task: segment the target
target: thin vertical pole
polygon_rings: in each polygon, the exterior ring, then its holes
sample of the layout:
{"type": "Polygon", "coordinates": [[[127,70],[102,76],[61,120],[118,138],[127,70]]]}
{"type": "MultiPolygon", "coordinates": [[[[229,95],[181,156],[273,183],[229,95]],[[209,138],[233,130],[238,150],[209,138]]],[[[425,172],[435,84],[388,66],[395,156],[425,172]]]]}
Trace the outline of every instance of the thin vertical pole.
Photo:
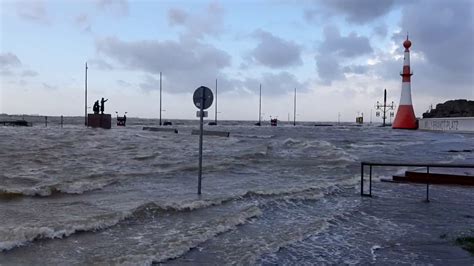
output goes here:
{"type": "Polygon", "coordinates": [[[261,125],[261,95],[262,97],[261,90],[261,85],[260,83],[259,96],[259,125],[261,125]]]}
{"type": "Polygon", "coordinates": [[[160,72],[160,105],[159,109],[160,107],[159,114],[159,124],[161,127],[162,123],[162,72],[160,72]]]}
{"type": "Polygon", "coordinates": [[[427,166],[427,177],[426,192],[426,202],[429,202],[429,166],[427,166]]]}
{"type": "Polygon", "coordinates": [[[383,127],[387,126],[386,125],[386,89],[384,89],[384,98],[383,113],[383,127]]]}
{"type": "Polygon", "coordinates": [[[293,125],[296,126],[296,87],[294,90],[294,120],[293,125]]]}
{"type": "Polygon", "coordinates": [[[372,189],[372,165],[370,165],[369,170],[369,195],[372,196],[372,191],[371,193],[372,189]]]}
{"type": "Polygon", "coordinates": [[[361,196],[363,196],[364,192],[363,193],[364,189],[364,165],[365,164],[361,163],[361,182],[360,180],[361,184],[361,196]]]}
{"type": "Polygon", "coordinates": [[[199,147],[199,163],[198,182],[198,195],[201,195],[201,189],[202,171],[202,156],[203,136],[203,116],[204,108],[203,110],[204,104],[204,90],[203,88],[201,93],[200,112],[200,128],[199,147]]]}
{"type": "Polygon", "coordinates": [[[218,109],[217,104],[217,91],[218,89],[217,84],[217,80],[216,78],[215,91],[215,123],[217,126],[217,114],[218,112],[217,107],[218,109]]]}
{"type": "Polygon", "coordinates": [[[87,62],[85,64],[85,126],[88,126],[88,122],[87,119],[88,121],[87,112],[87,73],[88,69],[87,62]]]}
{"type": "Polygon", "coordinates": [[[47,116],[45,116],[45,127],[47,127],[47,116]]]}
{"type": "Polygon", "coordinates": [[[63,115],[61,115],[61,128],[63,128],[63,115]]]}

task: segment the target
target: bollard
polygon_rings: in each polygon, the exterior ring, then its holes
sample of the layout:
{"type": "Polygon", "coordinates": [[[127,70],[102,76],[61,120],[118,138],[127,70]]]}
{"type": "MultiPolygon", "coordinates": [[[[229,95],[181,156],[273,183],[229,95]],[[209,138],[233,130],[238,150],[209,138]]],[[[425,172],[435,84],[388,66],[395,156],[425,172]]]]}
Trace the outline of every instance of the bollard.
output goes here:
{"type": "Polygon", "coordinates": [[[63,115],[61,115],[61,128],[63,128],[63,115]]]}
{"type": "Polygon", "coordinates": [[[47,116],[45,116],[45,127],[47,127],[47,116]]]}

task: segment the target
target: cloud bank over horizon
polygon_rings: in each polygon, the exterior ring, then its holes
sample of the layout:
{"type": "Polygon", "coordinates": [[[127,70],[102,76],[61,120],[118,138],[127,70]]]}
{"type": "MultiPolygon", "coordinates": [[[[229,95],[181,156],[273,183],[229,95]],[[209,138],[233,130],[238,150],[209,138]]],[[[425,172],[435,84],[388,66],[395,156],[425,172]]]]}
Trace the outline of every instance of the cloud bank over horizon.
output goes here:
{"type": "MultiPolygon", "coordinates": [[[[41,106],[13,104],[6,102],[7,97],[42,97],[42,103],[58,97],[70,99],[78,106],[60,112],[80,115],[84,65],[88,60],[92,97],[107,94],[111,99],[130,94],[130,99],[142,99],[144,104],[135,113],[146,118],[150,112],[144,107],[153,105],[159,85],[160,71],[163,76],[163,84],[171,106],[187,101],[194,88],[204,85],[213,89],[217,78],[224,119],[252,119],[250,111],[235,112],[238,98],[253,103],[258,94],[259,84],[264,88],[263,94],[276,105],[267,105],[268,111],[283,116],[290,111],[292,92],[296,87],[303,100],[299,112],[302,120],[334,120],[334,112],[343,112],[343,119],[351,120],[357,112],[369,112],[386,87],[392,100],[397,104],[401,85],[399,74],[402,68],[403,50],[402,43],[408,33],[412,41],[411,60],[414,73],[412,87],[415,110],[418,116],[430,105],[454,98],[474,99],[474,3],[467,0],[444,1],[440,0],[426,1],[393,0],[387,1],[366,0],[304,1],[300,2],[286,1],[271,3],[231,3],[223,1],[194,2],[187,6],[177,3],[152,3],[121,0],[95,0],[90,2],[70,4],[51,1],[22,1],[14,3],[2,2],[2,35],[5,36],[0,54],[0,75],[2,86],[0,112],[15,113],[40,113],[49,110],[41,106]],[[29,47],[24,43],[36,43],[29,47]]],[[[191,108],[169,108],[168,115],[177,118],[192,118],[191,108]]],[[[111,101],[111,106],[118,109],[136,105],[120,100],[111,101]]]]}

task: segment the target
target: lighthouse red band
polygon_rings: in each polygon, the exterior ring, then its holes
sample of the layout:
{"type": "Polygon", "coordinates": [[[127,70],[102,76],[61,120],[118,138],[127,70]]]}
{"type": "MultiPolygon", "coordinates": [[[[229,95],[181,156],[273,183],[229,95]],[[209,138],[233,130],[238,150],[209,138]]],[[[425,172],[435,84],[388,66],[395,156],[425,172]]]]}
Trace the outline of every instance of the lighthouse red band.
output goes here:
{"type": "Polygon", "coordinates": [[[418,127],[417,121],[414,112],[411,96],[411,76],[413,75],[410,70],[410,53],[409,49],[411,45],[411,41],[409,40],[407,35],[407,39],[404,41],[403,46],[405,47],[404,56],[404,60],[403,71],[400,75],[402,76],[402,86],[400,102],[396,116],[392,126],[392,128],[397,129],[417,129],[418,127]]]}

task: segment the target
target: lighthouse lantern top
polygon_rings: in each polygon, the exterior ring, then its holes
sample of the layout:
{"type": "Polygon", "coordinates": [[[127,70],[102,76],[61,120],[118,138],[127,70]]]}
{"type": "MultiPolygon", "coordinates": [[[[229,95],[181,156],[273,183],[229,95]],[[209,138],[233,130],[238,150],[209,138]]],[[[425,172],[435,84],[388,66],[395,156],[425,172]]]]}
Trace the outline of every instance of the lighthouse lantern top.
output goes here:
{"type": "Polygon", "coordinates": [[[403,46],[407,49],[411,47],[411,42],[408,38],[408,34],[407,37],[407,39],[403,42],[403,46]]]}

